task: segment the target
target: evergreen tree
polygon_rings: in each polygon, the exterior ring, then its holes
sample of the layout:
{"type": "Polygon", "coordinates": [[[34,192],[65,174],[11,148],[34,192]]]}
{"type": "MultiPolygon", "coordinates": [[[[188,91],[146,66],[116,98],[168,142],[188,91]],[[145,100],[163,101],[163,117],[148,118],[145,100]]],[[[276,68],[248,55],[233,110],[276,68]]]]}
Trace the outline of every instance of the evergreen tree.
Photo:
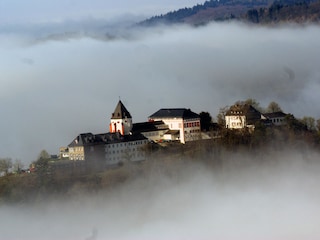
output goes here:
{"type": "Polygon", "coordinates": [[[206,112],[202,112],[199,114],[200,116],[201,130],[204,131],[202,130],[209,131],[210,129],[210,127],[212,122],[212,118],[210,114],[211,113],[206,112]]]}

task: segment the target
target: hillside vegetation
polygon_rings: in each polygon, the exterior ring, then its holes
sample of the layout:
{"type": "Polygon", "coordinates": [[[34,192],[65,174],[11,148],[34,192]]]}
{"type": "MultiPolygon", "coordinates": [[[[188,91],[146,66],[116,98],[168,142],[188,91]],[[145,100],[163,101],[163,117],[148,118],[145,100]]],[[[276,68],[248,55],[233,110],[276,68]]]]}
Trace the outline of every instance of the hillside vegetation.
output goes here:
{"type": "Polygon", "coordinates": [[[152,17],[138,24],[145,26],[150,26],[158,24],[166,24],[185,23],[193,25],[201,25],[206,24],[212,21],[225,21],[236,20],[246,22],[265,24],[281,23],[286,22],[302,23],[311,22],[315,23],[319,22],[320,16],[320,1],[304,0],[281,0],[272,2],[265,0],[254,0],[250,1],[238,0],[233,1],[231,0],[226,0],[218,1],[210,0],[201,5],[199,4],[190,8],[184,8],[161,15],[152,17]]]}
{"type": "Polygon", "coordinates": [[[179,181],[179,174],[185,170],[201,165],[214,174],[223,174],[224,169],[238,167],[244,164],[254,165],[271,164],[275,161],[281,161],[281,158],[273,158],[272,156],[278,153],[298,151],[306,157],[310,151],[318,152],[320,144],[320,130],[309,130],[292,117],[287,126],[272,128],[257,125],[253,134],[246,131],[241,131],[225,129],[221,130],[221,137],[208,140],[199,140],[185,144],[171,143],[165,146],[146,149],[148,157],[146,161],[138,163],[128,162],[106,169],[92,170],[89,165],[86,169],[71,168],[54,170],[50,169],[50,164],[45,164],[50,160],[40,158],[36,164],[43,166],[35,172],[30,173],[8,174],[0,178],[0,204],[36,204],[50,199],[71,198],[81,195],[87,195],[103,193],[107,193],[116,189],[127,183],[138,180],[145,182],[155,177],[168,178],[179,181]]]}

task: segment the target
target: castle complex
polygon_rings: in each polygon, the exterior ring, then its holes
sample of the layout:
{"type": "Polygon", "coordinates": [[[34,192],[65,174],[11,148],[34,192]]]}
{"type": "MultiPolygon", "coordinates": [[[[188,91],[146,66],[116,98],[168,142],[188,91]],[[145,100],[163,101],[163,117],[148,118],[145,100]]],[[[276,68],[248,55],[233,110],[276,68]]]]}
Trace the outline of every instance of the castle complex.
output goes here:
{"type": "MultiPolygon", "coordinates": [[[[163,108],[150,115],[147,122],[133,123],[132,116],[121,101],[119,100],[111,116],[108,133],[95,134],[89,133],[82,133],[75,137],[68,147],[60,149],[60,157],[73,161],[89,163],[104,167],[129,161],[132,162],[137,162],[146,160],[146,150],[151,143],[158,144],[162,144],[170,142],[177,142],[183,144],[193,141],[207,139],[220,136],[214,136],[210,133],[201,132],[200,116],[189,109],[183,108],[163,108]]],[[[225,115],[225,128],[238,130],[245,129],[253,131],[257,122],[260,122],[267,126],[279,126],[285,124],[285,118],[286,114],[279,112],[263,114],[250,105],[246,104],[235,104],[229,108],[225,115]]]]}
{"type": "Polygon", "coordinates": [[[189,109],[179,108],[165,109],[161,109],[150,116],[147,122],[133,123],[131,114],[120,100],[111,116],[109,127],[109,132],[100,134],[84,133],[79,134],[66,148],[61,148],[60,155],[72,161],[84,161],[106,165],[113,165],[128,161],[142,161],[146,159],[145,148],[150,142],[159,143],[175,141],[183,143],[200,139],[201,130],[200,121],[200,116],[189,109]]]}

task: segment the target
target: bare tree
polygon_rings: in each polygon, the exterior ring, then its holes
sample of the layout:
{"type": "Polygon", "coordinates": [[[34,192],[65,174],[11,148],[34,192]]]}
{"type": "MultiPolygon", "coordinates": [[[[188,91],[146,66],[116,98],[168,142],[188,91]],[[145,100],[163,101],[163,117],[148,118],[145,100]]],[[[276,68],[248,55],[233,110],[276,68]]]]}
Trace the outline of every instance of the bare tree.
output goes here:
{"type": "Polygon", "coordinates": [[[250,105],[256,109],[257,110],[261,112],[263,112],[263,108],[259,106],[261,105],[260,104],[256,99],[250,98],[246,99],[245,101],[241,101],[241,100],[235,102],[234,104],[237,105],[243,105],[245,104],[250,105]]]}
{"type": "Polygon", "coordinates": [[[316,122],[316,127],[319,132],[320,132],[320,119],[317,119],[316,122]]]}
{"type": "Polygon", "coordinates": [[[18,173],[20,173],[22,169],[24,166],[24,165],[21,161],[20,159],[16,159],[14,163],[13,164],[13,172],[18,173]]]}
{"type": "Polygon", "coordinates": [[[278,112],[282,112],[282,110],[278,103],[277,103],[273,101],[271,102],[270,102],[267,108],[267,112],[269,113],[278,112]]]}
{"type": "Polygon", "coordinates": [[[260,104],[256,99],[248,98],[248,99],[244,101],[244,103],[250,105],[256,109],[261,112],[262,111],[262,107],[261,109],[260,104]]]}
{"type": "Polygon", "coordinates": [[[12,166],[12,162],[11,158],[1,158],[0,161],[0,173],[3,172],[6,176],[9,172],[9,170],[12,166]]]}
{"type": "Polygon", "coordinates": [[[39,155],[37,160],[44,159],[50,159],[50,156],[46,150],[42,150],[39,155]]]}
{"type": "Polygon", "coordinates": [[[228,112],[229,106],[225,106],[225,107],[219,109],[219,112],[217,116],[217,123],[221,126],[225,127],[225,117],[227,110],[228,112]]]}
{"type": "Polygon", "coordinates": [[[311,131],[316,130],[315,119],[312,117],[304,116],[301,120],[301,121],[307,128],[307,129],[311,131]]]}
{"type": "Polygon", "coordinates": [[[37,159],[34,163],[35,167],[38,177],[42,178],[46,178],[47,175],[50,169],[49,163],[50,159],[50,156],[46,150],[42,150],[39,155],[37,159]]]}

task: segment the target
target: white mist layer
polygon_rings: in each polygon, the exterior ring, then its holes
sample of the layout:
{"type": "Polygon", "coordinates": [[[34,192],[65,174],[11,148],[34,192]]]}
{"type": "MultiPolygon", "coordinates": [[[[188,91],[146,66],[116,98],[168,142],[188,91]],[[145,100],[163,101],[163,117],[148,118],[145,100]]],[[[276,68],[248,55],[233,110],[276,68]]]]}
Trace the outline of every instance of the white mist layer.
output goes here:
{"type": "Polygon", "coordinates": [[[233,164],[228,164],[215,174],[200,165],[189,166],[173,176],[158,173],[150,177],[142,177],[133,182],[114,190],[107,194],[93,193],[89,196],[76,194],[73,198],[45,203],[32,207],[0,207],[1,220],[0,225],[1,239],[17,240],[22,239],[40,239],[44,240],[59,239],[157,239],[298,239],[319,239],[320,206],[319,173],[320,167],[318,154],[310,154],[289,153],[275,156],[270,155],[267,157],[276,158],[271,164],[235,164],[236,161],[246,161],[238,156],[232,160],[233,164]]]}
{"type": "MultiPolygon", "coordinates": [[[[319,105],[320,73],[319,69],[320,55],[320,28],[316,26],[296,27],[290,26],[278,28],[252,27],[231,23],[214,24],[196,28],[182,26],[150,28],[127,32],[122,29],[112,39],[90,37],[80,32],[75,32],[75,37],[63,34],[66,27],[70,32],[73,25],[62,24],[53,29],[45,25],[37,32],[31,32],[32,36],[16,35],[12,33],[0,33],[0,85],[0,108],[2,112],[0,123],[0,131],[5,137],[0,142],[1,157],[19,158],[27,164],[35,160],[40,151],[44,149],[53,154],[57,154],[59,147],[68,145],[79,133],[87,132],[100,133],[107,132],[111,114],[120,96],[125,105],[133,117],[134,122],[146,121],[148,116],[160,109],[168,107],[176,108],[185,107],[195,112],[208,111],[214,118],[218,113],[220,108],[248,98],[255,98],[264,108],[272,101],[277,102],[286,113],[293,113],[296,117],[311,116],[318,120],[320,109],[319,105]],[[44,30],[46,34],[44,38],[37,37],[43,35],[44,30]],[[56,36],[57,31],[61,36],[56,36]]],[[[104,28],[96,26],[97,22],[86,23],[89,32],[105,35],[104,28]]]]}

